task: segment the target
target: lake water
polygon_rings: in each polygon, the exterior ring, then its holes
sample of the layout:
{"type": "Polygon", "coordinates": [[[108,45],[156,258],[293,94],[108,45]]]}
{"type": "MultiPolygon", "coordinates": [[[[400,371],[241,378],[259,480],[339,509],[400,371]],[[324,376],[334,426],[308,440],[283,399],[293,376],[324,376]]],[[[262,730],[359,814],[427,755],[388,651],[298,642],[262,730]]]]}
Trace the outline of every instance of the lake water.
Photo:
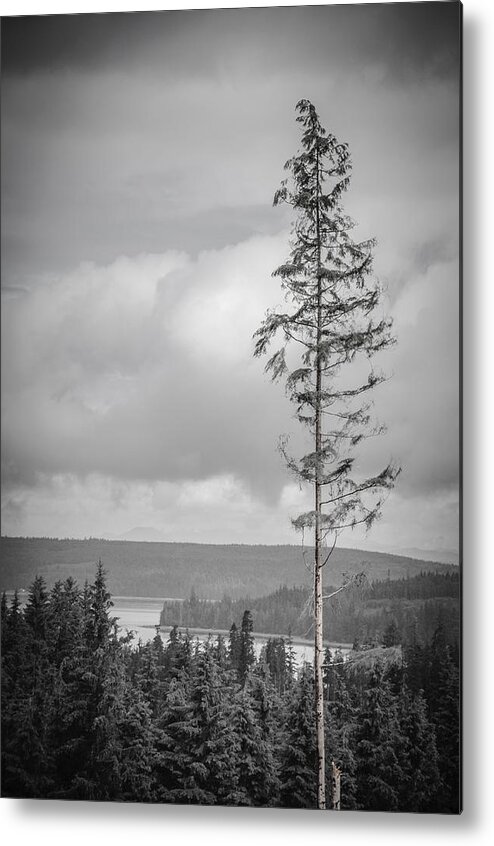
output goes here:
{"type": "MultiPolygon", "coordinates": [[[[134,635],[134,643],[140,640],[144,644],[155,636],[156,628],[159,624],[160,614],[165,598],[112,596],[113,606],[110,612],[111,616],[116,617],[123,634],[131,630],[134,635]]],[[[314,649],[311,641],[298,638],[293,638],[293,648],[298,667],[305,661],[313,662],[314,649]]],[[[207,640],[209,636],[215,636],[219,633],[198,629],[189,629],[190,635],[201,642],[207,640]]],[[[255,638],[255,649],[257,656],[269,637],[274,637],[278,635],[258,634],[255,638]]],[[[345,658],[351,650],[351,646],[347,644],[333,644],[328,644],[332,650],[339,649],[345,658]]],[[[164,627],[159,631],[165,645],[168,639],[170,627],[164,627]]],[[[28,593],[20,593],[19,598],[22,604],[27,601],[28,593]]],[[[14,592],[7,591],[7,598],[11,601],[14,592]]],[[[222,634],[227,638],[229,633],[223,630],[222,634]]]]}
{"type": "Polygon", "coordinates": [[[118,623],[123,631],[132,630],[135,634],[135,641],[140,639],[143,643],[153,638],[155,634],[155,627],[159,625],[160,615],[164,600],[163,598],[129,597],[124,597],[116,596],[112,598],[114,605],[110,612],[112,616],[118,618],[118,623]]]}
{"type": "MultiPolygon", "coordinates": [[[[113,597],[114,605],[111,614],[118,618],[118,623],[123,631],[134,631],[134,641],[140,640],[144,643],[153,638],[156,632],[156,626],[159,625],[160,614],[165,598],[113,597]]],[[[298,666],[306,661],[313,662],[314,648],[311,641],[293,637],[292,643],[296,661],[298,666]]],[[[215,637],[219,632],[191,628],[189,632],[193,639],[203,642],[211,636],[215,637]]],[[[255,639],[255,649],[257,656],[269,638],[280,636],[271,634],[256,634],[255,639]]],[[[352,647],[348,644],[330,644],[330,648],[334,650],[339,649],[345,659],[352,647]]],[[[163,641],[166,645],[171,627],[163,627],[160,631],[163,641]]],[[[228,631],[220,632],[227,639],[228,631]]]]}

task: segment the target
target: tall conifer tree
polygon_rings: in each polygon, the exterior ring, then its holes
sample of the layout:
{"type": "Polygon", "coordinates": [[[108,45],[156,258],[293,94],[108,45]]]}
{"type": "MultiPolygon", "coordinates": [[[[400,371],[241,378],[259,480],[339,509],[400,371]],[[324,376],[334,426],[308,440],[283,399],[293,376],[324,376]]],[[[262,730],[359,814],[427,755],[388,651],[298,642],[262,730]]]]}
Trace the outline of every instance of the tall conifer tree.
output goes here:
{"type": "Polygon", "coordinates": [[[315,714],[316,718],[318,786],[317,806],[322,809],[326,808],[323,696],[322,570],[330,554],[324,548],[328,538],[332,549],[341,530],[362,524],[369,528],[380,513],[383,494],[393,486],[398,471],[391,463],[373,477],[365,477],[358,469],[356,447],[368,436],[377,434],[383,429],[372,422],[369,392],[385,378],[371,368],[365,379],[353,365],[361,355],[369,358],[392,343],[391,320],[373,316],[379,304],[381,289],[372,272],[374,240],[358,242],[352,238],[353,221],[342,211],[341,199],[349,184],[351,163],[348,147],[323,128],[313,105],[306,99],[297,104],[297,120],[302,126],[302,150],[284,165],[292,178],[283,181],[274,198],[274,204],[289,203],[297,214],[292,231],[290,258],[273,273],[280,278],[288,309],[269,312],[255,335],[255,356],[264,355],[277,336],[281,343],[267,362],[266,369],[274,380],[284,378],[288,395],[295,405],[297,419],[307,427],[311,436],[311,450],[300,459],[291,458],[284,442],[281,446],[289,468],[300,481],[313,485],[314,508],[293,520],[294,527],[313,532],[314,549],[315,714]],[[301,351],[296,363],[285,354],[289,344],[301,351]]]}
{"type": "Polygon", "coordinates": [[[250,668],[255,663],[255,658],[252,615],[250,611],[246,610],[243,615],[239,640],[239,664],[238,669],[240,680],[244,683],[250,668]]]}
{"type": "Polygon", "coordinates": [[[310,668],[307,663],[302,669],[298,680],[291,692],[283,746],[281,754],[281,767],[280,776],[281,782],[280,803],[282,807],[299,808],[313,808],[317,789],[315,768],[316,754],[316,747],[314,709],[314,694],[310,668]]]}

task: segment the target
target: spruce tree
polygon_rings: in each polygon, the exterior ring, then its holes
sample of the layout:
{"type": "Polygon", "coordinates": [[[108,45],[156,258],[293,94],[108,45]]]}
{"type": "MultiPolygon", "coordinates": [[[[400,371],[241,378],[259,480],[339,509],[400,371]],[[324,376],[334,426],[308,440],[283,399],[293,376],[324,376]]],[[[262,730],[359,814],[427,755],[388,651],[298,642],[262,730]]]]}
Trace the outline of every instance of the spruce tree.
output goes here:
{"type": "Polygon", "coordinates": [[[138,659],[134,674],[134,684],[146,699],[151,706],[153,717],[157,715],[162,704],[164,692],[164,684],[162,676],[162,669],[159,664],[160,654],[159,647],[154,640],[140,647],[137,653],[138,659]]]}
{"type": "Polygon", "coordinates": [[[204,787],[213,797],[213,804],[234,805],[238,803],[239,793],[239,775],[238,762],[239,740],[234,730],[233,691],[233,679],[230,673],[221,669],[215,661],[213,648],[209,644],[205,644],[196,663],[191,691],[192,709],[192,722],[196,730],[194,745],[194,765],[198,773],[198,784],[204,787]]]}
{"type": "MultiPolygon", "coordinates": [[[[328,699],[326,710],[328,760],[333,761],[341,772],[341,809],[346,810],[357,808],[356,794],[357,790],[356,775],[355,739],[357,727],[357,708],[346,678],[346,670],[342,662],[341,653],[336,652],[335,661],[327,668],[328,678],[328,699]]],[[[331,777],[331,769],[327,767],[327,782],[328,788],[331,777]]]]}
{"type": "Polygon", "coordinates": [[[80,591],[75,581],[70,577],[64,582],[57,582],[51,591],[49,607],[49,640],[51,659],[58,668],[64,660],[73,654],[74,650],[78,647],[82,635],[83,621],[83,614],[80,591]]]}
{"type": "Polygon", "coordinates": [[[290,258],[273,273],[280,278],[288,308],[269,312],[255,335],[255,356],[264,355],[277,336],[281,343],[265,365],[274,380],[284,379],[288,395],[295,405],[297,419],[308,429],[311,437],[311,450],[298,460],[289,455],[286,441],[280,444],[288,466],[300,481],[313,487],[314,507],[293,520],[296,529],[312,531],[314,545],[313,576],[314,580],[315,706],[317,742],[318,808],[325,809],[325,764],[322,665],[323,661],[322,570],[330,555],[324,548],[327,541],[331,552],[341,531],[362,524],[368,529],[379,515],[384,494],[392,488],[398,471],[391,463],[374,476],[366,477],[358,467],[357,446],[366,438],[383,430],[372,422],[369,394],[385,377],[371,369],[363,380],[353,365],[363,356],[369,358],[392,343],[390,319],[374,316],[379,305],[381,289],[372,272],[374,240],[356,241],[352,236],[353,222],[342,210],[342,196],[349,186],[351,167],[349,148],[322,127],[313,104],[303,99],[297,105],[297,121],[302,125],[302,150],[285,164],[291,178],[283,181],[273,203],[289,203],[297,214],[292,231],[290,258]],[[301,353],[296,362],[287,352],[288,345],[301,353]]]}
{"type": "Polygon", "coordinates": [[[443,786],[441,782],[435,729],[427,714],[427,706],[422,691],[414,696],[404,683],[398,701],[398,713],[403,742],[399,751],[404,778],[400,787],[399,810],[418,813],[436,810],[438,797],[442,791],[443,786]]]}
{"type": "Polygon", "coordinates": [[[54,674],[50,662],[48,643],[49,631],[49,599],[44,580],[37,576],[29,590],[29,595],[25,610],[21,610],[17,594],[6,620],[2,648],[2,788],[4,795],[37,798],[46,796],[52,786],[52,756],[49,743],[49,735],[53,709],[54,674]]]}
{"type": "Polygon", "coordinates": [[[220,667],[225,669],[227,666],[227,650],[225,642],[223,635],[218,634],[216,638],[214,649],[215,660],[216,660],[220,667]]]}
{"type": "Polygon", "coordinates": [[[296,664],[296,657],[295,650],[293,645],[292,632],[291,627],[289,627],[288,632],[288,638],[286,646],[286,653],[287,661],[286,665],[287,673],[287,680],[288,688],[292,686],[294,680],[296,664]]]}
{"type": "Polygon", "coordinates": [[[283,728],[285,720],[285,704],[287,697],[281,697],[275,686],[270,672],[266,664],[260,663],[254,667],[249,680],[249,688],[260,725],[263,739],[273,751],[278,763],[280,749],[283,739],[283,728]]]}
{"type": "Polygon", "coordinates": [[[78,637],[69,654],[63,660],[56,678],[52,745],[55,751],[58,790],[56,795],[62,798],[85,799],[116,799],[119,793],[118,780],[115,774],[117,768],[100,758],[104,750],[112,746],[115,729],[109,715],[113,703],[117,702],[123,688],[118,688],[116,680],[122,678],[118,664],[123,661],[114,621],[110,616],[111,598],[107,589],[104,569],[99,561],[94,583],[87,584],[79,597],[71,584],[66,589],[74,604],[80,603],[81,620],[78,637]]]}
{"type": "Polygon", "coordinates": [[[289,658],[286,651],[284,638],[272,638],[268,639],[265,649],[265,661],[270,671],[273,682],[279,694],[283,694],[285,690],[290,684],[288,680],[290,675],[289,662],[289,658]]]}
{"type": "Polygon", "coordinates": [[[237,694],[235,701],[234,730],[238,741],[238,790],[239,796],[237,804],[261,807],[268,807],[276,804],[279,787],[279,782],[272,738],[265,734],[265,722],[262,722],[253,691],[259,686],[250,676],[247,682],[237,694]]]}
{"type": "Polygon", "coordinates": [[[239,741],[234,729],[233,673],[223,669],[216,663],[213,645],[204,644],[193,658],[190,674],[172,680],[160,726],[163,734],[160,743],[158,770],[161,784],[160,793],[163,801],[191,804],[217,804],[234,805],[240,802],[238,749],[239,741]]]}
{"type": "Polygon", "coordinates": [[[405,778],[400,759],[400,751],[404,745],[398,715],[397,701],[393,696],[382,665],[377,662],[370,673],[362,707],[357,716],[356,749],[357,802],[360,810],[393,811],[399,810],[400,788],[405,778]]]}
{"type": "Polygon", "coordinates": [[[25,665],[29,658],[29,654],[27,646],[27,629],[20,603],[17,590],[16,589],[11,605],[3,612],[1,649],[2,657],[2,694],[11,694],[15,688],[21,681],[25,669],[25,665]]]}
{"type": "Polygon", "coordinates": [[[156,733],[153,723],[150,705],[141,693],[126,681],[123,684],[119,710],[115,717],[117,725],[117,744],[119,787],[118,801],[143,802],[153,801],[155,797],[153,779],[154,762],[156,755],[156,733]]]}
{"type": "Polygon", "coordinates": [[[86,771],[78,771],[78,779],[86,778],[82,794],[94,799],[110,801],[148,801],[152,798],[151,777],[154,738],[151,728],[151,709],[140,689],[132,686],[126,676],[125,664],[121,650],[118,646],[106,664],[101,686],[101,691],[91,729],[91,750],[86,771]]]}
{"type": "Polygon", "coordinates": [[[426,694],[431,719],[435,727],[440,773],[443,783],[439,810],[448,813],[459,813],[460,807],[460,693],[459,670],[452,658],[452,650],[446,639],[443,627],[440,623],[436,629],[428,653],[428,662],[426,682],[426,694]]]}
{"type": "Polygon", "coordinates": [[[240,680],[245,683],[248,672],[255,662],[255,658],[252,615],[249,610],[245,610],[243,615],[239,639],[238,653],[239,657],[238,670],[240,680]]]}
{"type": "Polygon", "coordinates": [[[232,669],[239,671],[240,665],[240,634],[234,621],[230,628],[229,633],[228,652],[229,664],[232,669]]]}
{"type": "Polygon", "coordinates": [[[317,797],[316,746],[314,708],[314,693],[312,675],[309,665],[307,663],[302,670],[298,680],[292,689],[282,750],[280,778],[281,782],[280,803],[282,807],[297,808],[313,808],[317,797]]]}
{"type": "Polygon", "coordinates": [[[190,698],[190,679],[183,674],[170,679],[166,688],[166,697],[157,719],[156,730],[156,755],[154,763],[154,778],[157,801],[189,803],[207,801],[210,797],[198,789],[192,769],[193,747],[197,731],[192,721],[192,704],[190,698]]]}
{"type": "Polygon", "coordinates": [[[46,587],[43,577],[37,576],[30,587],[28,600],[24,614],[24,618],[28,627],[33,643],[40,644],[46,642],[48,631],[48,623],[49,617],[48,613],[49,601],[48,593],[46,587]]]}
{"type": "Polygon", "coordinates": [[[110,594],[107,588],[106,579],[106,574],[100,558],[98,562],[95,580],[89,589],[88,602],[89,606],[87,611],[86,622],[86,636],[88,644],[95,649],[106,647],[115,629],[115,618],[110,617],[110,610],[113,605],[110,594]]]}

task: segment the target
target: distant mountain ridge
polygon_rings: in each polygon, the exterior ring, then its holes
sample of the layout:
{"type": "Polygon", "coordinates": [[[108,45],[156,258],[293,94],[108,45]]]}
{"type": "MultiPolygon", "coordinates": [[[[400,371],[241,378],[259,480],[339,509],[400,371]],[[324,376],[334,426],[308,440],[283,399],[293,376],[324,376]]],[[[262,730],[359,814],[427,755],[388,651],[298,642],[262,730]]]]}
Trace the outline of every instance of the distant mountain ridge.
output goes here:
{"type": "MultiPolygon", "coordinates": [[[[58,580],[72,576],[82,586],[86,579],[93,580],[97,560],[101,559],[108,575],[108,586],[113,595],[187,598],[193,588],[199,597],[215,599],[226,594],[233,598],[244,596],[259,597],[276,590],[280,585],[295,586],[310,583],[310,575],[304,565],[300,546],[230,545],[89,539],[82,540],[64,539],[2,537],[1,545],[0,590],[27,589],[37,574],[42,575],[50,587],[58,580]]],[[[336,548],[325,575],[325,584],[340,584],[343,574],[366,570],[369,579],[392,579],[415,575],[422,571],[448,572],[457,568],[452,565],[423,561],[384,553],[342,548],[336,548]]]]}
{"type": "MultiPolygon", "coordinates": [[[[416,559],[427,562],[459,565],[459,555],[457,551],[450,549],[426,549],[418,547],[411,547],[409,548],[397,548],[380,550],[382,553],[394,556],[416,559]]],[[[153,526],[137,526],[124,533],[117,535],[113,533],[104,533],[101,537],[106,540],[143,541],[144,542],[170,542],[163,531],[153,526]]]]}
{"type": "Polygon", "coordinates": [[[413,547],[414,548],[399,549],[398,554],[427,562],[431,561],[439,563],[453,564],[458,565],[459,563],[459,555],[456,551],[448,549],[432,550],[413,547]]]}

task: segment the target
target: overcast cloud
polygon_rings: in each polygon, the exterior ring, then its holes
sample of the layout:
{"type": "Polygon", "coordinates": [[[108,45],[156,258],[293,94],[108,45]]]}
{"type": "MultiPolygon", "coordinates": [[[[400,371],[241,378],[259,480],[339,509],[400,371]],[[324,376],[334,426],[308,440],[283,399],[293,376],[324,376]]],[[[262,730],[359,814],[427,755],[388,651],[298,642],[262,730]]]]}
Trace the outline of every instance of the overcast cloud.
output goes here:
{"type": "Polygon", "coordinates": [[[276,448],[279,434],[290,433],[295,449],[301,440],[281,387],[271,385],[252,356],[252,334],[268,308],[280,302],[279,283],[270,272],[286,257],[289,220],[285,211],[271,208],[271,198],[299,141],[293,106],[303,96],[315,102],[323,123],[351,147],[355,173],[345,203],[364,236],[377,235],[376,271],[387,287],[386,308],[393,314],[398,344],[379,362],[393,377],[376,392],[376,409],[389,431],[362,459],[376,471],[393,455],[404,467],[381,521],[367,538],[350,534],[343,543],[378,549],[456,549],[458,544],[458,7],[451,2],[401,5],[260,9],[4,20],[2,37],[2,531],[6,534],[77,536],[124,533],[135,526],[154,526],[166,539],[223,542],[297,542],[288,519],[309,503],[287,474],[276,448]]]}

